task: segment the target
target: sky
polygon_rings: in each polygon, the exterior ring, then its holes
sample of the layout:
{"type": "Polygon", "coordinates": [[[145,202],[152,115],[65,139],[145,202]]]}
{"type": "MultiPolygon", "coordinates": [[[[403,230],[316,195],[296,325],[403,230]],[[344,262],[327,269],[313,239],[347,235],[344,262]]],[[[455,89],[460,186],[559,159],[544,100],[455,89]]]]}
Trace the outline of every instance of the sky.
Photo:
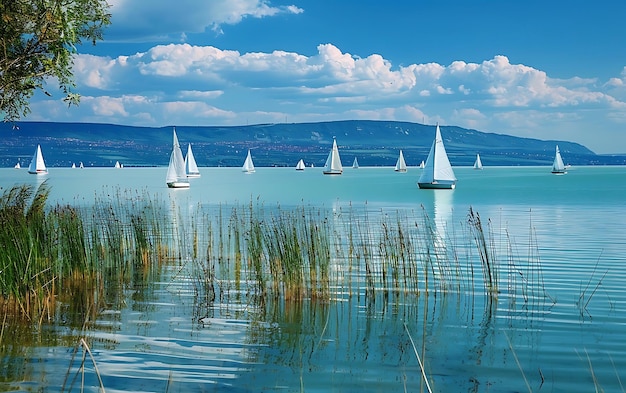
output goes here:
{"type": "Polygon", "coordinates": [[[626,2],[612,0],[580,1],[425,0],[403,1],[359,0],[109,0],[112,22],[100,43],[80,45],[74,60],[75,89],[82,96],[80,106],[68,108],[53,81],[48,81],[51,97],[38,93],[31,102],[32,113],[24,120],[91,122],[157,127],[175,125],[206,126],[312,122],[355,119],[403,121],[456,126],[490,132],[549,140],[565,140],[582,144],[599,154],[626,154],[626,22],[626,2]]]}

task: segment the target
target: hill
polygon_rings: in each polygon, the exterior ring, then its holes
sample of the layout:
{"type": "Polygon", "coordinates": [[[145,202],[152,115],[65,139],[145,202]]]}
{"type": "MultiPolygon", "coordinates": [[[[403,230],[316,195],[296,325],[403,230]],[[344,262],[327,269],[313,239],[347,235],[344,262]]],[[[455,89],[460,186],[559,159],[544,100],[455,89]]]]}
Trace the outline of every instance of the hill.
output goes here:
{"type": "MultiPolygon", "coordinates": [[[[416,166],[427,157],[434,135],[434,126],[406,122],[354,120],[312,123],[298,123],[264,124],[244,126],[176,126],[178,136],[184,152],[188,143],[192,143],[194,154],[200,166],[241,166],[248,148],[251,149],[256,166],[294,166],[301,157],[309,165],[322,166],[332,144],[332,138],[336,137],[344,165],[348,165],[356,155],[361,166],[393,166],[401,148],[409,166],[416,166]]],[[[21,122],[13,124],[0,122],[0,166],[12,166],[19,160],[27,166],[37,144],[41,144],[47,166],[66,166],[82,161],[87,166],[111,166],[118,160],[126,166],[164,166],[168,163],[172,140],[171,126],[155,128],[104,124],[39,122],[21,122]]],[[[522,138],[502,134],[488,133],[452,126],[441,126],[442,134],[451,163],[455,166],[472,165],[476,153],[480,153],[484,165],[550,165],[554,156],[555,145],[558,144],[566,164],[578,165],[626,164],[626,156],[599,156],[584,146],[573,142],[522,138]]]]}

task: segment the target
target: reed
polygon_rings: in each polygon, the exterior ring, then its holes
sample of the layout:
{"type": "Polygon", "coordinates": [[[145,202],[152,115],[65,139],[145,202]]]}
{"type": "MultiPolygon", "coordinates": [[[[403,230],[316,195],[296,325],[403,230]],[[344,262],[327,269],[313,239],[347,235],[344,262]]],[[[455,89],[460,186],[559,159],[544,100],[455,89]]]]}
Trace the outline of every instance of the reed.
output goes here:
{"type": "Polygon", "coordinates": [[[67,391],[72,391],[72,390],[79,376],[81,379],[80,391],[84,391],[85,383],[85,370],[87,355],[93,366],[99,385],[99,391],[103,393],[106,391],[94,357],[85,339],[81,338],[72,355],[72,358],[62,386],[60,391],[62,392],[66,391],[66,385],[67,387],[67,391]],[[77,354],[80,348],[83,348],[81,361],[76,372],[71,380],[68,380],[77,354]]]}
{"type": "Polygon", "coordinates": [[[247,244],[248,267],[251,273],[250,278],[254,284],[254,293],[263,300],[267,294],[266,273],[264,267],[265,255],[263,250],[264,246],[263,239],[263,222],[254,213],[254,209],[251,203],[249,207],[247,222],[248,226],[247,234],[248,234],[246,245],[247,244]]]}
{"type": "Polygon", "coordinates": [[[506,332],[504,332],[504,335],[508,344],[515,361],[518,368],[519,369],[529,393],[532,393],[532,389],[525,374],[514,348],[506,332]]]}
{"type": "Polygon", "coordinates": [[[587,307],[594,295],[599,288],[608,273],[608,269],[597,282],[589,294],[588,293],[592,284],[592,282],[597,271],[598,266],[600,258],[598,258],[595,265],[591,275],[585,287],[581,292],[577,301],[576,304],[579,309],[581,316],[585,313],[588,313],[587,307]]]}
{"type": "MultiPolygon", "coordinates": [[[[49,193],[49,189],[44,181],[36,190],[33,186],[16,186],[5,191],[0,199],[0,242],[3,246],[3,251],[0,255],[0,293],[10,312],[30,317],[34,315],[43,315],[47,308],[51,303],[58,274],[68,270],[60,262],[64,260],[58,257],[59,247],[54,236],[49,233],[58,223],[57,216],[46,213],[45,206],[49,193]]],[[[61,244],[61,252],[72,252],[64,248],[66,244],[61,244]]],[[[67,222],[61,217],[61,223],[67,222]]]]}
{"type": "Polygon", "coordinates": [[[429,381],[426,375],[423,363],[421,358],[419,355],[417,348],[411,335],[407,325],[404,323],[403,325],[408,336],[413,349],[419,364],[421,376],[422,376],[422,379],[426,386],[428,393],[433,393],[432,392],[429,381]]]}
{"type": "Polygon", "coordinates": [[[493,242],[488,242],[479,214],[470,207],[468,215],[468,223],[480,258],[483,274],[483,280],[486,293],[491,296],[496,296],[498,292],[498,269],[493,242]]]}
{"type": "Polygon", "coordinates": [[[191,277],[191,281],[195,286],[196,295],[201,299],[203,306],[207,306],[215,300],[217,295],[216,284],[216,272],[215,259],[213,252],[215,246],[213,240],[214,227],[207,214],[203,214],[199,216],[200,222],[194,222],[192,264],[191,277]],[[203,259],[200,254],[200,248],[203,243],[205,246],[205,256],[203,259]]]}
{"type": "MultiPolygon", "coordinates": [[[[351,296],[355,291],[373,299],[376,292],[403,294],[467,292],[474,296],[476,282],[474,278],[475,266],[482,271],[485,296],[489,298],[497,296],[501,274],[493,236],[485,230],[480,215],[470,208],[467,218],[469,236],[458,241],[453,226],[433,221],[424,210],[370,210],[368,206],[334,210],[308,206],[267,208],[257,200],[243,206],[199,206],[183,211],[172,201],[168,203],[142,191],[105,190],[90,206],[57,205],[47,209],[46,202],[49,191],[45,183],[36,190],[29,186],[19,186],[6,191],[0,200],[0,217],[5,224],[0,229],[0,236],[8,251],[0,256],[3,272],[0,283],[3,299],[14,298],[17,310],[42,309],[53,305],[55,294],[62,293],[64,286],[77,286],[67,280],[81,277],[99,292],[97,300],[115,304],[122,301],[119,289],[140,284],[167,263],[178,263],[181,274],[189,274],[203,303],[226,301],[230,295],[249,296],[249,301],[262,303],[271,298],[328,300],[337,288],[351,296]],[[473,262],[477,254],[479,263],[473,262]]],[[[542,288],[538,256],[531,256],[532,272],[525,273],[523,293],[532,285],[542,288]]],[[[516,290],[516,280],[522,270],[514,262],[509,238],[508,290],[516,290]]],[[[595,291],[579,302],[585,306],[595,291]]]]}

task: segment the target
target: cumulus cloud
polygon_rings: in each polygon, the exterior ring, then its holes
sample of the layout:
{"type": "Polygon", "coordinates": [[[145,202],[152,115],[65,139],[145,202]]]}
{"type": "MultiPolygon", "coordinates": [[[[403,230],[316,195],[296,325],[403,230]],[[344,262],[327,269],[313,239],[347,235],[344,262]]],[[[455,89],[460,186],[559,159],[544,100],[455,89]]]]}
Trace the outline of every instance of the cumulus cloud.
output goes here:
{"type": "MultiPolygon", "coordinates": [[[[620,103],[626,102],[626,67],[624,67],[619,77],[615,77],[611,78],[605,83],[603,87],[605,87],[615,99],[620,101],[620,103]]],[[[614,117],[621,119],[625,117],[622,113],[621,115],[614,117]]]]}
{"type": "Polygon", "coordinates": [[[279,6],[272,6],[269,0],[212,0],[208,1],[186,0],[177,0],[174,7],[172,2],[168,0],[137,1],[133,0],[110,0],[112,19],[112,24],[108,33],[118,39],[125,39],[140,40],[149,37],[155,38],[168,36],[172,34],[184,37],[186,33],[200,33],[208,29],[221,33],[222,25],[231,25],[239,23],[246,18],[262,18],[275,16],[281,14],[298,14],[305,11],[295,5],[279,6]]]}
{"type": "MultiPolygon", "coordinates": [[[[566,80],[550,79],[545,72],[520,64],[511,64],[506,56],[498,56],[480,63],[466,63],[458,60],[447,66],[432,63],[411,65],[394,69],[389,61],[377,54],[362,58],[343,52],[332,44],[319,45],[317,55],[308,57],[294,52],[276,51],[269,53],[241,53],[208,46],[193,46],[186,43],[154,46],[147,52],[111,59],[79,54],[76,61],[77,79],[85,86],[105,90],[133,86],[123,83],[124,79],[144,78],[144,83],[137,83],[137,88],[148,85],[160,90],[175,82],[181,86],[201,84],[192,90],[225,90],[229,85],[260,89],[290,89],[303,95],[325,101],[352,103],[376,100],[386,100],[402,96],[406,99],[425,100],[451,95],[451,99],[480,100],[494,107],[523,108],[533,106],[554,107],[608,104],[612,99],[596,87],[596,81],[577,78],[566,80]]],[[[617,87],[622,79],[614,79],[606,86],[617,87]]]]}
{"type": "MultiPolygon", "coordinates": [[[[329,43],[319,45],[314,56],[285,51],[243,53],[209,46],[183,44],[157,45],[143,52],[110,58],[91,55],[76,55],[74,69],[79,91],[86,95],[80,108],[81,118],[96,121],[143,125],[181,124],[240,124],[253,122],[298,121],[316,121],[360,118],[426,122],[438,121],[483,130],[538,137],[548,124],[581,124],[582,111],[605,111],[603,116],[623,123],[626,109],[626,72],[603,83],[589,78],[554,79],[541,70],[521,64],[512,64],[506,56],[499,55],[477,63],[455,61],[447,65],[431,63],[396,66],[377,53],[362,57],[348,53],[329,43]]],[[[40,109],[54,120],[63,111],[47,106],[40,109]]]]}

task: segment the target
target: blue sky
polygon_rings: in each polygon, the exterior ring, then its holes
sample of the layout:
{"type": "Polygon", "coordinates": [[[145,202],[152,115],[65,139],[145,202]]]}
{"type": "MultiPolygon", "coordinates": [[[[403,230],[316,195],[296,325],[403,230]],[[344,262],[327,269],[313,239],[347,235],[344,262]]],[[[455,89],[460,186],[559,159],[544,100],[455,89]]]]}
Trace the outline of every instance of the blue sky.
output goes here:
{"type": "Polygon", "coordinates": [[[80,106],[68,108],[50,80],[51,98],[38,93],[31,104],[33,112],[26,120],[97,122],[146,126],[189,125],[234,125],[285,122],[310,122],[352,119],[393,120],[458,126],[491,132],[543,139],[567,140],[581,143],[598,153],[626,153],[626,22],[626,2],[609,0],[585,1],[507,1],[429,0],[403,1],[343,0],[236,0],[111,0],[112,23],[102,43],[81,46],[73,64],[79,93],[83,96],[80,106]]]}

